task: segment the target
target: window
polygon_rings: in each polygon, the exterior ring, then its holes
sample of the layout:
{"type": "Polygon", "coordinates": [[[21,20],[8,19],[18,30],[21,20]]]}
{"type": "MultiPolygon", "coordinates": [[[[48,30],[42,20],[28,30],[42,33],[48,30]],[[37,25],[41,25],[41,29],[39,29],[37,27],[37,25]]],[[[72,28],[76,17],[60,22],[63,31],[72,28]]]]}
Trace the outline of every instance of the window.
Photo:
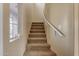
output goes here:
{"type": "Polygon", "coordinates": [[[17,4],[10,4],[10,15],[9,19],[10,23],[10,39],[14,39],[14,38],[18,37],[19,32],[18,34],[19,30],[18,32],[18,9],[17,4]]]}

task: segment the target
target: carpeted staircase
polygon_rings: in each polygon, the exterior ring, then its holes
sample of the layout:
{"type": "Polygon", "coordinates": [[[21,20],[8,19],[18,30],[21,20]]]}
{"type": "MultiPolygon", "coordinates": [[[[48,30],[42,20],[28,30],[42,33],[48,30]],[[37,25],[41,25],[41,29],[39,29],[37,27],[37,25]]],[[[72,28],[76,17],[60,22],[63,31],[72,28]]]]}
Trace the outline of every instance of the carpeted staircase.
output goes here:
{"type": "Polygon", "coordinates": [[[24,52],[24,56],[56,56],[56,54],[52,51],[50,50],[50,46],[51,45],[47,44],[46,34],[45,33],[44,27],[44,23],[40,22],[33,22],[31,28],[28,40],[28,42],[25,53],[24,52]]]}

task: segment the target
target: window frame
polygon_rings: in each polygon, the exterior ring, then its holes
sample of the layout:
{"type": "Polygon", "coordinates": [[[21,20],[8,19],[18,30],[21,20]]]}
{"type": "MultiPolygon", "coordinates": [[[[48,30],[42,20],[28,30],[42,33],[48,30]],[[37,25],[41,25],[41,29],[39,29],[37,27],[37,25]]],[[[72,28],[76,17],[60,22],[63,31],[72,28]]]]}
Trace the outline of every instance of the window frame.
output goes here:
{"type": "MultiPolygon", "coordinates": [[[[18,15],[14,18],[14,14],[12,14],[12,12],[10,12],[10,14],[9,14],[9,20],[10,22],[9,22],[9,25],[10,25],[9,27],[9,33],[10,35],[9,36],[10,37],[10,42],[11,42],[17,39],[19,39],[19,19],[18,16],[20,15],[18,13],[19,12],[19,8],[17,7],[17,13],[16,14],[18,15]],[[13,19],[17,19],[17,23],[14,23],[13,22],[11,23],[11,19],[10,18],[12,18],[12,21],[13,19]],[[17,30],[16,31],[17,34],[15,35],[14,31],[15,32],[15,30],[13,30],[14,27],[13,27],[13,25],[17,25],[15,26],[17,30]],[[10,26],[11,26],[12,23],[12,30],[10,26]],[[11,35],[13,36],[11,37],[11,35]],[[11,31],[13,31],[11,32],[11,31]],[[12,33],[12,34],[11,34],[12,33]]],[[[17,4],[18,5],[18,4],[17,4]]]]}

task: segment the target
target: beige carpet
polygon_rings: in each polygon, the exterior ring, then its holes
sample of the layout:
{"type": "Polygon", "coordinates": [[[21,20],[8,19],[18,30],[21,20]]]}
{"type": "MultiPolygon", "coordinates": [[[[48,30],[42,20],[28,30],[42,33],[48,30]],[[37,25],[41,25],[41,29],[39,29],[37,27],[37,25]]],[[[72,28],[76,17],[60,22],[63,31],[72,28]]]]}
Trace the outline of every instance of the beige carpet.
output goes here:
{"type": "Polygon", "coordinates": [[[31,28],[28,40],[28,43],[26,47],[26,52],[25,50],[24,56],[56,56],[56,52],[55,54],[54,52],[50,50],[50,45],[47,44],[47,41],[45,32],[44,27],[44,23],[38,22],[33,22],[31,28]]]}

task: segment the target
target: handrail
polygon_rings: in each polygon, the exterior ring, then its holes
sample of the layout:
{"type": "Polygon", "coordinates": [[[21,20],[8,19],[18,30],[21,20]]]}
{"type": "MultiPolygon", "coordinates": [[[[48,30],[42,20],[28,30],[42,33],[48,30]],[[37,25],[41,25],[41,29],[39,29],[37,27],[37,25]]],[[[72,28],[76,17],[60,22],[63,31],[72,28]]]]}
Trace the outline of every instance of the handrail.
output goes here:
{"type": "Polygon", "coordinates": [[[64,36],[64,34],[56,27],[54,26],[56,25],[51,24],[46,18],[43,14],[44,18],[44,19],[51,28],[57,32],[60,36],[64,36]]]}

